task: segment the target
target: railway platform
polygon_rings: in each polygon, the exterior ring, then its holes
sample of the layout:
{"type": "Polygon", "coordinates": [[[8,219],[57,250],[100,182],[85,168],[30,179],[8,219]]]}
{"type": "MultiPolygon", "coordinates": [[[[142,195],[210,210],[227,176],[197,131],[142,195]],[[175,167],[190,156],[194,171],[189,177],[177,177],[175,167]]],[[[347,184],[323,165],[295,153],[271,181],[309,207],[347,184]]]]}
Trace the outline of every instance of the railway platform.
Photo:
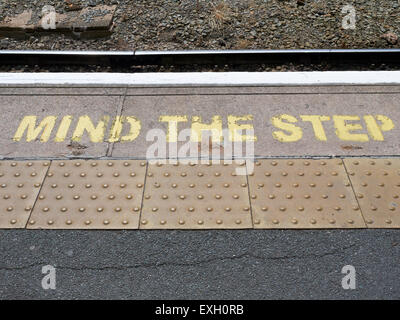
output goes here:
{"type": "Polygon", "coordinates": [[[253,229],[398,228],[400,224],[399,198],[400,194],[400,145],[398,141],[400,116],[398,105],[400,76],[398,72],[296,72],[290,73],[214,73],[116,74],[0,74],[0,102],[2,106],[1,133],[1,202],[0,227],[5,228],[63,229],[253,229]]]}

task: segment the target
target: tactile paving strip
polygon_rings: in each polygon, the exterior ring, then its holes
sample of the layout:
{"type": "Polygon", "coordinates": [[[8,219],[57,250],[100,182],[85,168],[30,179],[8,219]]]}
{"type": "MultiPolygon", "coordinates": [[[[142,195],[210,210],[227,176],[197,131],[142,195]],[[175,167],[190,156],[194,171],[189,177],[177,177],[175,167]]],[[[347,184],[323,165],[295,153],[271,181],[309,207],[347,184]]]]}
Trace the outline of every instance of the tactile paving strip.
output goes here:
{"type": "Polygon", "coordinates": [[[203,164],[189,163],[166,164],[158,163],[156,164],[149,164],[146,182],[140,226],[141,229],[237,229],[252,228],[251,214],[248,195],[247,175],[237,175],[236,170],[241,164],[203,164]]]}
{"type": "Polygon", "coordinates": [[[53,161],[49,170],[28,224],[28,228],[59,229],[137,229],[139,221],[147,162],[143,161],[125,160],[80,161],[53,161]]]}
{"type": "Polygon", "coordinates": [[[0,228],[25,228],[46,173],[50,165],[50,161],[0,161],[0,228]]]}
{"type": "Polygon", "coordinates": [[[372,159],[360,158],[358,159],[345,159],[344,161],[363,215],[368,228],[400,228],[400,159],[372,159]]]}
{"type": "Polygon", "coordinates": [[[260,160],[255,163],[255,170],[249,177],[250,196],[253,213],[254,228],[280,229],[295,228],[293,229],[312,228],[365,228],[365,224],[345,170],[343,163],[340,159],[318,160],[280,159],[282,160],[260,160]]]}

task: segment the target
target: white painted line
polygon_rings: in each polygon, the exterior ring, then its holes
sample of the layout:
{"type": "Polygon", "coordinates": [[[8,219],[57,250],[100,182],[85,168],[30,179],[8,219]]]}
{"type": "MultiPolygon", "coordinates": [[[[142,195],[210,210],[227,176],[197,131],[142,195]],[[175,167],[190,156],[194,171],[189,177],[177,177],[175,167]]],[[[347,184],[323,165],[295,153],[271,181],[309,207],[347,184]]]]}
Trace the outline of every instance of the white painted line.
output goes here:
{"type": "Polygon", "coordinates": [[[206,72],[202,73],[198,72],[166,73],[120,73],[0,73],[0,85],[111,85],[134,86],[253,86],[286,86],[309,85],[400,85],[400,71],[328,71],[326,72],[206,72]]]}

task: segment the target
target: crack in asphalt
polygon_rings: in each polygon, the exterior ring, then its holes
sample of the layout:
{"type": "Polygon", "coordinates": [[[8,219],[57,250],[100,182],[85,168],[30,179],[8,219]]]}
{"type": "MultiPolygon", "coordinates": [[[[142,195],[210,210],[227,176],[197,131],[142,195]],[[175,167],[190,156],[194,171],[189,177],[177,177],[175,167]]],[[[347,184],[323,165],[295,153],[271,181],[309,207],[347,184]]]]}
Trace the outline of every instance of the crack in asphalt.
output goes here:
{"type": "MultiPolygon", "coordinates": [[[[347,250],[354,248],[357,244],[354,243],[348,246],[340,248],[320,254],[296,255],[287,255],[271,257],[265,257],[253,254],[248,252],[238,255],[208,259],[190,262],[174,262],[168,261],[157,263],[150,263],[130,265],[94,267],[88,266],[79,266],[75,267],[71,266],[54,266],[58,269],[82,271],[87,270],[97,271],[112,270],[123,270],[145,268],[156,268],[173,266],[177,267],[196,266],[217,262],[222,262],[228,260],[232,261],[247,258],[258,260],[267,261],[275,260],[278,261],[282,260],[315,258],[320,259],[329,256],[334,256],[338,254],[343,253],[347,250]]],[[[34,263],[22,266],[10,267],[0,267],[0,271],[15,271],[27,269],[50,264],[42,262],[40,263],[34,263]]]]}

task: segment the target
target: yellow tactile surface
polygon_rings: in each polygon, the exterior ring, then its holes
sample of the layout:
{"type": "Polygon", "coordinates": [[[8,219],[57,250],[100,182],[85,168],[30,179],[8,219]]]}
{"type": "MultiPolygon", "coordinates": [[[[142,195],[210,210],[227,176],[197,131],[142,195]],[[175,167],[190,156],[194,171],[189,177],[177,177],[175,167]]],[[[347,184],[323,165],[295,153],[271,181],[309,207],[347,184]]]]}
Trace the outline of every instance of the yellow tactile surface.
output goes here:
{"type": "Polygon", "coordinates": [[[28,219],[30,215],[45,176],[50,164],[50,161],[0,161],[0,228],[25,228],[28,219]]]}
{"type": "Polygon", "coordinates": [[[69,229],[137,229],[139,220],[146,167],[146,162],[130,160],[122,161],[103,160],[99,161],[77,161],[53,161],[31,216],[28,222],[28,228],[69,229]]]}
{"type": "Polygon", "coordinates": [[[200,164],[190,163],[183,164],[179,162],[175,164],[149,164],[147,177],[140,228],[145,229],[230,229],[252,228],[251,216],[246,175],[236,175],[237,164],[200,164]]]}
{"type": "Polygon", "coordinates": [[[255,162],[255,171],[249,175],[250,191],[253,213],[254,228],[361,228],[365,225],[341,159],[332,160],[262,160],[255,162]]]}
{"type": "Polygon", "coordinates": [[[400,159],[371,159],[361,158],[359,159],[345,159],[345,164],[357,198],[362,210],[366,223],[369,228],[400,228],[400,203],[399,199],[400,195],[400,159]]]}
{"type": "Polygon", "coordinates": [[[245,162],[237,163],[150,163],[139,160],[86,160],[44,161],[0,161],[0,228],[65,229],[235,229],[262,228],[266,229],[355,228],[400,228],[400,211],[399,207],[400,187],[400,158],[348,158],[344,159],[266,159],[256,161],[252,172],[246,170],[245,162]]]}

